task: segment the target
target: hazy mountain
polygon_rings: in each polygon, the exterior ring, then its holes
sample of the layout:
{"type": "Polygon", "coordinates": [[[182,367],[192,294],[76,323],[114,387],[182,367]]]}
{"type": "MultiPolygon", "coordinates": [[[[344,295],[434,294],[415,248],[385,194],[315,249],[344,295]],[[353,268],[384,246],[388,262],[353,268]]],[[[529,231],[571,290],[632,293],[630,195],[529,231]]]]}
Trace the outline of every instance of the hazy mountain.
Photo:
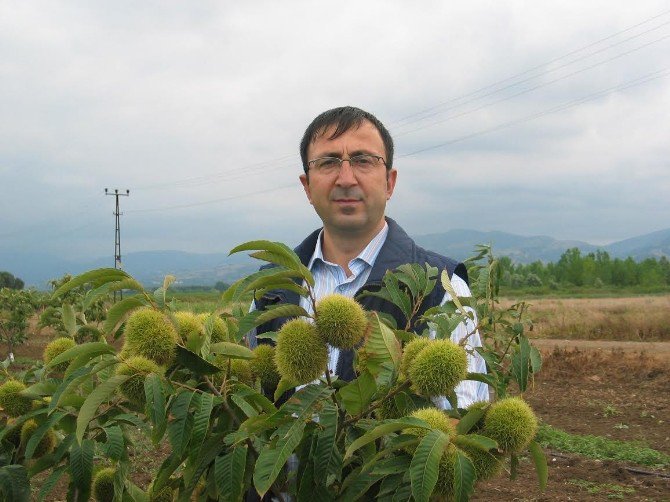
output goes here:
{"type": "MultiPolygon", "coordinates": [[[[218,281],[230,283],[242,276],[252,272],[258,268],[258,262],[242,254],[230,256],[224,253],[201,254],[176,251],[148,251],[123,254],[123,268],[147,287],[161,284],[164,276],[168,274],[176,275],[179,285],[213,285],[218,281]]],[[[49,280],[59,277],[67,273],[74,275],[94,268],[113,267],[113,257],[99,258],[89,262],[72,262],[53,256],[36,254],[28,255],[5,252],[0,252],[0,270],[6,270],[19,277],[29,286],[46,289],[49,280]]]]}
{"type": "Polygon", "coordinates": [[[624,240],[606,246],[606,248],[611,255],[618,257],[632,257],[636,260],[640,260],[649,257],[658,257],[663,256],[670,257],[670,228],[636,237],[624,240]]]}
{"type": "MultiPolygon", "coordinates": [[[[614,258],[625,258],[631,255],[636,261],[649,257],[670,256],[670,228],[613,243],[606,246],[597,246],[581,241],[559,240],[546,236],[525,236],[495,231],[487,232],[459,229],[441,233],[415,236],[416,242],[429,249],[462,260],[474,254],[475,244],[492,244],[496,256],[510,256],[515,262],[526,263],[538,260],[547,262],[557,261],[567,248],[578,247],[584,254],[602,248],[614,258]]],[[[145,285],[152,286],[160,284],[166,274],[176,275],[180,285],[214,285],[218,280],[229,283],[257,269],[260,263],[241,253],[229,257],[226,253],[199,254],[177,251],[147,251],[126,254],[123,258],[124,269],[145,285]]],[[[15,253],[0,250],[0,270],[6,270],[19,277],[29,286],[45,289],[48,280],[61,276],[66,273],[77,274],[89,269],[113,266],[112,257],[99,258],[93,261],[76,263],[48,255],[15,253]]]]}
{"type": "Polygon", "coordinates": [[[528,263],[538,260],[548,262],[558,260],[566,249],[577,247],[584,252],[595,251],[598,247],[582,241],[564,241],[545,236],[523,236],[498,231],[484,232],[461,229],[455,229],[444,233],[423,235],[414,237],[418,244],[426,248],[459,260],[463,260],[475,254],[475,246],[479,244],[491,244],[496,256],[509,256],[514,261],[520,263],[528,263]]]}

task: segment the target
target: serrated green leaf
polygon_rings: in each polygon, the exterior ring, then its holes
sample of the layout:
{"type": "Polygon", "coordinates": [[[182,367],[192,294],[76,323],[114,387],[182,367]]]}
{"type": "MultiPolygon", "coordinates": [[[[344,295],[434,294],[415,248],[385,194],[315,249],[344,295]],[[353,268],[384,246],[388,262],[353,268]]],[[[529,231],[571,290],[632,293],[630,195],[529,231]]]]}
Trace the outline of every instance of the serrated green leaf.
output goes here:
{"type": "Polygon", "coordinates": [[[197,394],[198,400],[194,416],[192,438],[191,437],[190,447],[192,451],[197,454],[202,446],[209,428],[210,422],[210,417],[213,407],[213,395],[208,393],[203,393],[198,395],[197,394]]]}
{"type": "Polygon", "coordinates": [[[244,399],[251,404],[257,409],[268,414],[272,414],[277,412],[277,410],[272,402],[262,394],[259,393],[253,389],[239,382],[234,384],[233,389],[234,394],[244,399]]]}
{"type": "Polygon", "coordinates": [[[50,413],[68,397],[70,392],[76,388],[87,379],[92,377],[93,373],[93,367],[81,367],[74,371],[65,378],[54,392],[48,407],[50,413]]]}
{"type": "Polygon", "coordinates": [[[529,451],[531,454],[537,475],[540,490],[544,491],[546,488],[548,477],[548,468],[545,454],[540,445],[534,441],[529,444],[529,451]]]}
{"type": "MultiPolygon", "coordinates": [[[[149,495],[143,490],[136,485],[126,477],[123,487],[126,488],[122,495],[121,502],[151,502],[149,495]],[[126,497],[129,496],[130,500],[126,497]]],[[[119,473],[118,469],[116,473],[119,473]]],[[[116,500],[113,502],[117,502],[116,500]]]]}
{"type": "Polygon", "coordinates": [[[107,313],[107,317],[103,325],[104,332],[110,335],[113,335],[119,325],[130,312],[135,309],[147,306],[147,303],[143,296],[137,295],[125,298],[112,306],[107,313]]]}
{"type": "Polygon", "coordinates": [[[454,289],[450,279],[447,271],[445,269],[440,276],[442,284],[446,292],[448,292],[451,298],[451,300],[456,306],[460,312],[465,312],[464,308],[459,298],[454,289]]]}
{"type": "Polygon", "coordinates": [[[425,272],[416,264],[403,264],[396,269],[393,273],[399,281],[405,284],[408,288],[413,298],[416,298],[420,292],[423,293],[424,286],[421,275],[425,280],[425,272]]]}
{"type": "Polygon", "coordinates": [[[399,308],[408,322],[410,320],[413,308],[412,302],[408,294],[400,288],[397,278],[393,274],[393,272],[387,272],[384,278],[384,286],[389,293],[393,304],[399,308]]]}
{"type": "Polygon", "coordinates": [[[17,502],[28,502],[30,499],[30,483],[27,476],[27,472],[24,466],[16,464],[12,465],[6,465],[0,468],[0,495],[3,495],[2,500],[17,502]]]}
{"type": "Polygon", "coordinates": [[[366,472],[360,473],[360,469],[356,469],[348,476],[343,483],[344,490],[342,494],[338,499],[339,502],[352,502],[361,499],[362,497],[370,488],[374,484],[384,477],[383,475],[366,472]]]}
{"type": "Polygon", "coordinates": [[[276,318],[283,317],[312,317],[303,308],[298,305],[286,304],[281,304],[277,305],[272,305],[261,311],[257,310],[249,313],[239,322],[238,335],[238,339],[244,336],[252,329],[276,318]]]}
{"type": "Polygon", "coordinates": [[[465,380],[476,381],[484,383],[496,388],[498,387],[499,381],[495,374],[473,373],[467,373],[465,380]]]}
{"type": "Polygon", "coordinates": [[[65,414],[64,412],[56,412],[50,416],[34,431],[26,445],[25,452],[25,460],[31,460],[35,450],[47,431],[61,420],[65,414]]]}
{"type": "Polygon", "coordinates": [[[130,414],[126,413],[121,413],[123,414],[115,415],[113,418],[115,422],[124,423],[136,427],[144,432],[148,432],[148,428],[147,424],[135,415],[130,414]]]}
{"type": "Polygon", "coordinates": [[[67,465],[61,465],[53,470],[47,478],[42,485],[38,494],[38,501],[42,502],[46,497],[51,492],[62,475],[68,467],[67,465]]]}
{"type": "Polygon", "coordinates": [[[252,280],[245,285],[242,292],[247,292],[262,289],[279,289],[282,287],[274,284],[282,284],[289,280],[294,284],[296,284],[292,279],[301,277],[300,273],[294,270],[286,270],[279,268],[272,268],[268,270],[275,271],[270,274],[257,277],[252,280]]]}
{"type": "Polygon", "coordinates": [[[193,462],[188,462],[184,475],[185,488],[179,493],[178,502],[187,502],[191,499],[191,495],[200,479],[207,468],[213,463],[220,452],[226,447],[222,440],[225,434],[216,434],[204,445],[203,449],[197,457],[193,457],[193,462]]]}
{"type": "Polygon", "coordinates": [[[377,494],[376,498],[378,502],[390,502],[393,496],[398,490],[400,486],[403,482],[403,474],[398,475],[391,475],[384,478],[381,483],[379,491],[377,494]]]}
{"type": "Polygon", "coordinates": [[[454,493],[455,499],[459,502],[467,502],[474,489],[474,485],[476,478],[475,468],[471,460],[462,452],[459,449],[456,454],[454,473],[454,493]]]}
{"type": "Polygon", "coordinates": [[[485,413],[485,410],[480,408],[474,408],[469,411],[461,418],[456,426],[456,430],[458,434],[467,434],[472,428],[478,422],[482,419],[485,413]]]}
{"type": "MultiPolygon", "coordinates": [[[[88,364],[92,360],[103,355],[112,355],[110,354],[103,354],[95,353],[98,351],[87,351],[78,355],[72,360],[64,374],[65,377],[67,377],[79,368],[88,364]]],[[[91,373],[92,375],[105,368],[119,363],[116,359],[109,358],[107,362],[100,361],[92,368],[91,373]]]]}
{"type": "Polygon", "coordinates": [[[518,472],[519,463],[519,459],[518,455],[514,453],[510,455],[510,478],[511,480],[515,480],[517,478],[518,472]]]}
{"type": "Polygon", "coordinates": [[[404,417],[404,418],[393,420],[387,420],[351,443],[345,454],[345,459],[349,458],[357,450],[377,439],[389,434],[408,427],[415,427],[427,429],[431,428],[425,421],[411,417],[404,417]]]}
{"type": "Polygon", "coordinates": [[[308,418],[312,416],[314,408],[318,403],[330,398],[333,392],[331,388],[318,385],[307,385],[298,391],[283,404],[278,413],[286,417],[293,417],[290,421],[280,426],[272,436],[273,441],[260,451],[253,477],[254,485],[261,496],[267,492],[291,454],[300,442],[308,418]]]}
{"type": "Polygon", "coordinates": [[[534,375],[540,372],[542,365],[542,357],[540,352],[537,347],[531,346],[530,352],[530,356],[531,370],[534,375]]]}
{"type": "Polygon", "coordinates": [[[275,401],[278,401],[279,399],[285,392],[295,388],[299,384],[296,382],[282,377],[279,382],[276,389],[273,397],[275,401]]]}
{"type": "Polygon", "coordinates": [[[186,447],[190,441],[193,425],[193,416],[189,410],[191,403],[194,398],[195,392],[186,391],[179,394],[173,401],[170,410],[173,420],[169,422],[167,430],[170,443],[173,447],[173,451],[174,455],[179,457],[186,451],[186,447]]]}
{"type": "Polygon", "coordinates": [[[20,395],[34,399],[38,399],[44,396],[51,396],[58,387],[58,380],[50,380],[35,383],[31,385],[24,390],[20,392],[20,395]]]}
{"type": "Polygon", "coordinates": [[[116,424],[103,429],[106,436],[106,441],[102,445],[102,450],[106,457],[116,461],[120,460],[123,456],[125,443],[122,428],[116,424]]]}
{"type": "Polygon", "coordinates": [[[63,303],[61,309],[61,318],[64,327],[70,338],[74,338],[77,328],[76,323],[76,319],[74,310],[71,304],[67,303],[63,303]]]}
{"type": "Polygon", "coordinates": [[[76,500],[88,500],[90,492],[93,469],[94,441],[87,439],[79,443],[73,442],[70,448],[69,467],[70,465],[71,487],[74,491],[76,500]]]}
{"type": "Polygon", "coordinates": [[[374,474],[381,474],[385,476],[402,473],[404,474],[409,471],[411,463],[411,459],[405,455],[394,456],[376,461],[370,472],[374,474]]]}
{"type": "Polygon", "coordinates": [[[233,248],[229,254],[233,254],[242,251],[251,251],[260,250],[250,255],[255,258],[277,264],[300,272],[303,278],[312,286],[314,286],[314,281],[312,276],[308,269],[302,264],[299,258],[292,249],[282,243],[263,240],[257,240],[244,243],[233,248]]]}
{"type": "Polygon", "coordinates": [[[116,375],[101,383],[89,394],[81,408],[77,417],[77,424],[76,437],[78,442],[81,443],[86,429],[92,420],[99,406],[111,396],[118,387],[131,377],[131,375],[116,375]]]}
{"type": "Polygon", "coordinates": [[[370,403],[377,390],[377,386],[374,378],[367,370],[357,378],[337,391],[340,397],[347,413],[351,415],[356,415],[362,412],[370,403]]]}
{"type": "Polygon", "coordinates": [[[418,502],[428,502],[438,479],[439,462],[449,441],[449,437],[443,432],[439,430],[431,430],[420,442],[413,456],[410,467],[410,475],[413,497],[418,502]]]}
{"type": "Polygon", "coordinates": [[[333,465],[338,453],[336,446],[336,439],[338,415],[338,409],[332,402],[326,401],[323,406],[319,415],[319,424],[322,430],[317,433],[316,447],[313,455],[314,465],[314,478],[320,484],[324,484],[328,475],[334,473],[328,468],[333,465]]]}
{"type": "Polygon", "coordinates": [[[273,268],[264,268],[252,274],[235,281],[227,290],[223,292],[220,298],[220,307],[223,307],[229,304],[230,302],[239,300],[246,292],[246,286],[251,282],[260,278],[273,275],[277,271],[273,268]]]}
{"type": "Polygon", "coordinates": [[[75,440],[74,435],[70,434],[65,437],[59,444],[54,452],[47,454],[32,462],[28,470],[28,477],[31,478],[37,474],[46,470],[51,469],[56,465],[58,465],[69,450],[72,443],[75,440]]]}
{"type": "Polygon", "coordinates": [[[97,287],[109,282],[124,280],[132,277],[122,270],[111,268],[103,268],[90,271],[74,277],[60,287],[52,294],[52,298],[57,298],[71,290],[85,284],[90,283],[97,287]]]}
{"type": "Polygon", "coordinates": [[[487,451],[498,448],[498,443],[494,440],[482,435],[474,434],[468,434],[466,435],[458,435],[452,439],[455,445],[462,446],[466,446],[480,450],[487,451]]]}
{"type": "Polygon", "coordinates": [[[147,414],[153,426],[152,433],[152,441],[156,445],[164,435],[167,425],[167,420],[165,408],[166,405],[160,378],[157,374],[151,373],[146,378],[144,384],[147,414]]]}
{"type": "Polygon", "coordinates": [[[205,375],[214,374],[220,372],[222,369],[210,363],[198,355],[179,345],[176,345],[176,362],[181,365],[200,375],[205,375]]]}
{"type": "Polygon", "coordinates": [[[371,328],[367,339],[364,346],[366,354],[366,367],[378,382],[388,378],[398,367],[402,354],[401,346],[392,329],[385,325],[380,319],[377,313],[371,311],[368,315],[371,328]],[[385,363],[391,363],[390,367],[385,363]]]}
{"type": "Polygon", "coordinates": [[[114,348],[106,343],[102,342],[92,342],[78,345],[77,345],[65,351],[52,359],[46,366],[46,368],[50,368],[61,363],[69,361],[83,354],[89,354],[93,357],[104,354],[114,354],[115,352],[114,348]]]}
{"type": "Polygon", "coordinates": [[[263,297],[266,293],[279,289],[288,291],[292,291],[302,297],[306,297],[309,295],[309,291],[304,287],[299,285],[294,282],[289,280],[284,280],[286,281],[279,282],[267,287],[254,290],[254,298],[258,300],[263,297]]]}
{"type": "Polygon", "coordinates": [[[247,456],[247,445],[241,445],[234,448],[224,456],[217,457],[215,463],[215,475],[217,491],[220,495],[219,500],[223,502],[237,502],[242,496],[244,488],[244,478],[247,456]]]}
{"type": "Polygon", "coordinates": [[[246,347],[242,345],[230,342],[218,342],[210,346],[210,352],[214,354],[219,354],[232,359],[242,359],[249,360],[254,358],[254,353],[246,347]]]}
{"type": "Polygon", "coordinates": [[[101,286],[87,291],[82,303],[83,310],[87,310],[95,301],[107,295],[111,292],[121,290],[119,289],[143,291],[142,285],[134,279],[129,278],[116,282],[111,282],[104,284],[101,286]]]}
{"type": "Polygon", "coordinates": [[[160,491],[167,483],[170,477],[183,462],[183,456],[174,454],[168,456],[162,463],[157,472],[153,485],[153,490],[160,491]]]}
{"type": "Polygon", "coordinates": [[[528,339],[522,335],[519,338],[519,344],[516,348],[512,356],[512,372],[521,392],[523,392],[527,389],[530,366],[530,345],[528,339]]]}
{"type": "Polygon", "coordinates": [[[276,442],[267,444],[260,450],[258,458],[256,462],[253,476],[254,486],[262,498],[268,491],[278,476],[289,457],[301,441],[306,424],[303,420],[295,420],[290,423],[282,426],[277,430],[277,437],[276,442]]]}

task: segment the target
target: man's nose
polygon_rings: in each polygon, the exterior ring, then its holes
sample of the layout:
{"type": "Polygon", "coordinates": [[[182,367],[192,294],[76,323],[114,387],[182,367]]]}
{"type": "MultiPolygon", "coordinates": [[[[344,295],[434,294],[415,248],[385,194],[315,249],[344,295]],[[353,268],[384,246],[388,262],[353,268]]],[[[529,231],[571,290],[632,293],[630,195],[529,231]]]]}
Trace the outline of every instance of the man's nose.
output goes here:
{"type": "Polygon", "coordinates": [[[342,159],[336,182],[337,186],[351,186],[357,184],[357,180],[354,169],[352,168],[351,163],[349,159],[342,159]]]}

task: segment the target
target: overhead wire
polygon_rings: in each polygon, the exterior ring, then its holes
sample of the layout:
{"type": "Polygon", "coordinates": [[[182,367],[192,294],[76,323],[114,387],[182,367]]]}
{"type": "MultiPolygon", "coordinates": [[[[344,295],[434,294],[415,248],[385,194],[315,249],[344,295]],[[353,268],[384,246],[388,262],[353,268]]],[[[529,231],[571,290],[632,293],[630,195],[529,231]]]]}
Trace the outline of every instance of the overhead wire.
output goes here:
{"type": "Polygon", "coordinates": [[[492,106],[515,98],[533,91],[553,84],[597,67],[612,61],[631,54],[649,46],[664,40],[670,38],[670,33],[661,37],[629,50],[570,73],[549,81],[542,83],[508,96],[483,104],[472,109],[448,116],[432,122],[417,127],[411,130],[398,133],[394,136],[401,136],[409,134],[446,122],[455,118],[459,118],[492,106]]]}
{"type": "Polygon", "coordinates": [[[528,69],[492,83],[460,96],[455,97],[438,104],[405,116],[390,123],[390,125],[398,125],[410,119],[442,107],[451,103],[480,93],[481,92],[532,72],[538,69],[549,66],[554,63],[595,46],[603,42],[618,36],[666,15],[670,14],[670,8],[624,29],[588,44],[588,45],[579,48],[528,69]]]}
{"type": "Polygon", "coordinates": [[[161,211],[175,209],[180,209],[200,206],[213,204],[256,195],[273,192],[297,186],[294,182],[290,184],[251,192],[243,194],[213,199],[194,203],[173,205],[153,208],[135,209],[131,209],[124,212],[128,213],[141,213],[161,211]]]}
{"type": "MultiPolygon", "coordinates": [[[[423,121],[436,115],[498,93],[549,73],[556,71],[656,30],[670,24],[669,20],[654,27],[598,50],[565,63],[558,67],[520,81],[508,85],[454,106],[408,122],[408,119],[430,112],[456,101],[473,96],[481,92],[555,63],[593,47],[651,22],[670,13],[668,9],[645,19],[633,25],[536,66],[463,95],[406,116],[390,123],[400,128],[412,124],[423,121]]],[[[265,166],[278,162],[294,158],[293,154],[287,154],[277,158],[247,165],[231,170],[223,171],[219,173],[156,183],[135,187],[134,190],[165,189],[208,185],[217,181],[235,179],[263,170],[265,166]]],[[[489,106],[512,98],[551,84],[628,54],[628,52],[587,68],[580,70],[569,75],[516,94],[512,97],[496,101],[489,106]]],[[[407,131],[400,131],[393,134],[399,136],[411,133],[429,126],[423,126],[407,131]]],[[[634,51],[666,38],[667,36],[632,50],[634,51]]],[[[290,165],[283,165],[270,170],[280,169],[290,165]]],[[[463,114],[471,113],[482,108],[477,109],[463,114]]]]}
{"type": "MultiPolygon", "coordinates": [[[[492,91],[464,103],[443,110],[444,106],[475,95],[560,61],[632,30],[670,13],[669,9],[592,43],[546,62],[458,97],[446,101],[401,118],[391,123],[403,127],[422,121],[449,110],[498,93],[549,73],[553,72],[617,46],[655,30],[670,23],[669,21],[584,56],[565,63],[558,67],[492,91]]],[[[292,158],[294,155],[286,155],[277,158],[248,165],[218,173],[131,187],[134,191],[173,188],[185,188],[209,185],[220,180],[232,180],[250,176],[260,172],[268,172],[267,166],[292,158]]],[[[522,119],[507,122],[494,127],[479,131],[405,154],[398,157],[406,157],[459,142],[479,135],[485,134],[548,114],[571,107],[617,89],[623,89],[649,80],[635,84],[628,83],[596,93],[570,103],[528,116],[522,119]]],[[[408,134],[494,105],[578,74],[615,59],[619,58],[670,37],[670,34],[608,59],[558,78],[512,95],[427,125],[423,125],[411,130],[397,133],[397,137],[408,134]]],[[[128,209],[123,212],[138,213],[202,206],[285,189],[296,185],[292,184],[189,204],[181,204],[154,208],[128,209]]],[[[1,234],[0,238],[24,233],[25,229],[18,231],[1,234]]],[[[273,170],[289,167],[293,162],[268,169],[273,170]]],[[[45,222],[33,226],[43,226],[45,222]]],[[[653,78],[660,78],[664,75],[653,78]]]]}
{"type": "Polygon", "coordinates": [[[670,68],[664,68],[614,87],[609,88],[566,103],[528,116],[503,123],[496,126],[465,135],[443,142],[430,146],[418,149],[409,153],[397,155],[400,159],[460,142],[474,137],[493,132],[515,125],[537,119],[543,116],[561,111],[592,100],[615,91],[622,90],[670,75],[670,68]]]}

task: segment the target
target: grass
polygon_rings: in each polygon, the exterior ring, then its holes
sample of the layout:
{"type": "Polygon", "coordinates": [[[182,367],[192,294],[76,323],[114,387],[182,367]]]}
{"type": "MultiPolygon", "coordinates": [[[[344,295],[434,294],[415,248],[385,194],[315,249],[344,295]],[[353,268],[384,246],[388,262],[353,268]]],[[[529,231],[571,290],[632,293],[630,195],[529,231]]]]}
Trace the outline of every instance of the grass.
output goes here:
{"type": "MultiPolygon", "coordinates": [[[[218,306],[222,293],[215,290],[203,292],[201,291],[195,292],[179,292],[169,293],[167,298],[168,302],[174,299],[179,310],[187,310],[196,313],[212,313],[218,306]]],[[[249,293],[231,307],[225,310],[239,306],[244,311],[248,310],[253,296],[249,293]]]]}
{"type": "MultiPolygon", "coordinates": [[[[534,322],[532,336],[539,338],[582,339],[642,341],[670,341],[670,295],[644,297],[582,299],[576,298],[527,300],[530,305],[529,315],[534,322]]],[[[504,307],[514,302],[510,298],[500,303],[504,307]]]]}
{"type": "Polygon", "coordinates": [[[610,460],[633,463],[659,469],[670,467],[670,456],[638,442],[613,440],[598,436],[586,435],[573,435],[543,423],[538,430],[537,440],[544,448],[553,448],[562,452],[573,453],[600,460],[610,460]]]}
{"type": "Polygon", "coordinates": [[[632,495],[636,491],[632,488],[610,483],[600,483],[579,479],[572,479],[567,482],[584,489],[590,494],[595,495],[602,494],[606,495],[608,499],[625,499],[627,495],[632,495]]]}

